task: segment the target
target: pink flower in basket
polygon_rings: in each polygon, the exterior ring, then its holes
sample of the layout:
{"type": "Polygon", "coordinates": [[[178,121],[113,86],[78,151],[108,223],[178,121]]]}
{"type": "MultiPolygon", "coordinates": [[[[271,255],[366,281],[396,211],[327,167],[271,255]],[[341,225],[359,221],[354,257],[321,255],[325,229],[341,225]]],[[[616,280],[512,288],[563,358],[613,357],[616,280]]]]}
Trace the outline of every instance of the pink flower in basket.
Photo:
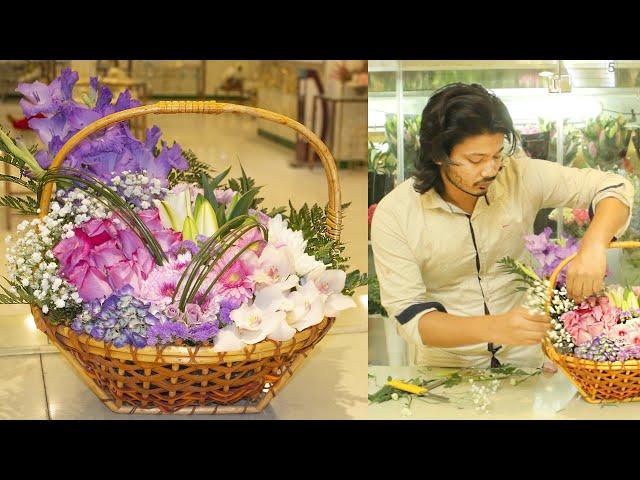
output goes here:
{"type": "Polygon", "coordinates": [[[627,322],[627,323],[615,325],[611,330],[609,337],[623,345],[640,345],[640,329],[638,324],[636,323],[627,322]]]}
{"type": "Polygon", "coordinates": [[[576,345],[580,346],[603,334],[608,335],[616,325],[620,310],[609,303],[609,299],[605,296],[596,298],[592,296],[587,299],[575,310],[564,313],[560,318],[566,329],[571,335],[575,339],[576,345]]]}
{"type": "MultiPolygon", "coordinates": [[[[136,295],[142,295],[142,285],[155,266],[152,256],[137,235],[121,223],[117,224],[111,219],[92,219],[75,228],[72,237],[64,239],[54,247],[53,252],[60,263],[60,273],[68,279],[78,290],[80,297],[85,301],[104,298],[128,284],[132,286],[136,295]]],[[[180,234],[162,228],[157,217],[157,210],[154,212],[141,212],[141,216],[163,248],[167,250],[180,238],[180,234]]]]}
{"type": "Polygon", "coordinates": [[[582,209],[577,208],[573,209],[573,214],[576,224],[580,226],[584,226],[590,222],[590,219],[588,209],[582,209]]]}

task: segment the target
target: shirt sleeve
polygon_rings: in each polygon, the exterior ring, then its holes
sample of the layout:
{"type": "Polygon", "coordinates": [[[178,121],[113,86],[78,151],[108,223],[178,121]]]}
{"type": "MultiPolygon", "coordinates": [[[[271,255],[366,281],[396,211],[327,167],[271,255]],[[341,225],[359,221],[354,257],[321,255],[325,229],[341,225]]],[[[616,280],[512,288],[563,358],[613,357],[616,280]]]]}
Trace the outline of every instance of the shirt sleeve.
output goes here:
{"type": "Polygon", "coordinates": [[[609,197],[616,198],[629,207],[629,214],[625,223],[616,233],[614,237],[619,238],[626,232],[631,220],[634,195],[634,188],[630,181],[620,175],[610,172],[589,168],[579,168],[563,166],[549,161],[520,157],[516,161],[520,163],[523,184],[532,196],[534,201],[539,204],[539,209],[564,207],[577,208],[588,208],[592,218],[600,200],[609,197]]]}
{"type": "Polygon", "coordinates": [[[419,266],[410,248],[396,215],[390,207],[382,200],[374,214],[372,222],[371,235],[376,274],[379,279],[381,303],[386,310],[390,318],[395,318],[400,335],[408,342],[419,345],[423,344],[418,328],[420,316],[435,310],[446,312],[445,307],[438,302],[431,302],[427,300],[427,294],[419,266]]]}

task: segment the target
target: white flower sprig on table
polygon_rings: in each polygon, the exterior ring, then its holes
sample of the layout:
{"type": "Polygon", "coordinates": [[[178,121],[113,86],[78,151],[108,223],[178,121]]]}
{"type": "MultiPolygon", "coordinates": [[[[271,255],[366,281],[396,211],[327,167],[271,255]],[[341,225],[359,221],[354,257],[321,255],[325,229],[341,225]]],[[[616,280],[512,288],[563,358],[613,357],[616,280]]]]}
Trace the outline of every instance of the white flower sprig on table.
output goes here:
{"type": "Polygon", "coordinates": [[[472,401],[478,411],[485,413],[492,402],[492,396],[495,395],[500,385],[500,381],[496,379],[492,380],[488,386],[475,383],[473,379],[468,379],[471,386],[472,401]]]}

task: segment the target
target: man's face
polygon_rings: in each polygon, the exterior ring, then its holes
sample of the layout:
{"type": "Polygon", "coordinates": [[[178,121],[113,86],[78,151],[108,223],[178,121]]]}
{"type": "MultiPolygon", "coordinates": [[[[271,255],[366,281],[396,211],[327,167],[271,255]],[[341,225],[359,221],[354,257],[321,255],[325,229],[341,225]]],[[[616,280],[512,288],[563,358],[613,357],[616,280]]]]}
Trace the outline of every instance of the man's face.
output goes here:
{"type": "Polygon", "coordinates": [[[444,182],[470,195],[478,197],[485,195],[490,185],[502,167],[504,144],[504,133],[484,134],[468,137],[462,142],[456,145],[451,152],[450,158],[453,164],[443,164],[441,170],[444,182]]]}

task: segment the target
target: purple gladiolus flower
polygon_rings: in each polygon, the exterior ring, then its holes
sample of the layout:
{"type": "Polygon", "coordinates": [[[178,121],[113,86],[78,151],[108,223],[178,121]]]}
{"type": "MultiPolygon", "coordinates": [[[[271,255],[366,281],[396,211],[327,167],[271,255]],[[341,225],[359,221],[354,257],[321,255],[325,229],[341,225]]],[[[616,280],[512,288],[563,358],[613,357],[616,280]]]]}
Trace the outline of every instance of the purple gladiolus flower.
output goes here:
{"type": "Polygon", "coordinates": [[[64,102],[71,100],[73,87],[77,81],[79,77],[77,72],[73,72],[69,67],[62,71],[61,76],[52,81],[50,86],[37,81],[30,84],[23,83],[19,84],[16,90],[25,97],[19,102],[25,116],[31,117],[41,113],[45,114],[50,114],[56,111],[59,106],[64,102]]]}
{"type": "MultiPolygon", "coordinates": [[[[118,111],[135,107],[141,104],[138,100],[132,99],[129,91],[121,92],[114,105],[112,101],[113,95],[107,87],[99,84],[97,78],[91,78],[90,84],[97,102],[93,108],[75,102],[72,97],[73,85],[78,81],[78,74],[66,68],[61,76],[48,85],[38,82],[30,84],[20,84],[17,90],[25,96],[20,102],[25,114],[30,117],[43,113],[46,118],[34,118],[29,121],[30,128],[34,129],[46,147],[46,151],[38,151],[35,156],[42,168],[49,167],[53,158],[65,142],[81,129],[100,118],[118,111]]],[[[93,134],[82,142],[66,157],[64,165],[76,168],[83,168],[107,183],[112,177],[112,173],[127,170],[131,172],[141,172],[147,168],[149,177],[160,179],[163,185],[167,185],[167,176],[172,168],[183,170],[188,168],[188,162],[184,159],[180,146],[175,144],[170,148],[164,146],[158,157],[154,157],[154,148],[160,138],[160,131],[157,126],[148,131],[147,140],[143,143],[135,138],[127,124],[120,123],[93,134]]]]}
{"type": "Polygon", "coordinates": [[[145,140],[144,145],[147,150],[153,151],[159,140],[161,136],[161,132],[158,126],[154,125],[151,129],[147,129],[145,136],[145,140]]]}
{"type": "MultiPolygon", "coordinates": [[[[560,245],[550,238],[552,232],[551,228],[546,227],[542,233],[538,235],[529,235],[524,237],[526,248],[538,262],[539,267],[534,270],[540,277],[549,278],[563,259],[577,251],[579,246],[579,242],[575,238],[565,235],[566,243],[564,247],[560,245]]],[[[566,283],[566,270],[563,268],[558,277],[558,283],[561,285],[566,283]]]]}

